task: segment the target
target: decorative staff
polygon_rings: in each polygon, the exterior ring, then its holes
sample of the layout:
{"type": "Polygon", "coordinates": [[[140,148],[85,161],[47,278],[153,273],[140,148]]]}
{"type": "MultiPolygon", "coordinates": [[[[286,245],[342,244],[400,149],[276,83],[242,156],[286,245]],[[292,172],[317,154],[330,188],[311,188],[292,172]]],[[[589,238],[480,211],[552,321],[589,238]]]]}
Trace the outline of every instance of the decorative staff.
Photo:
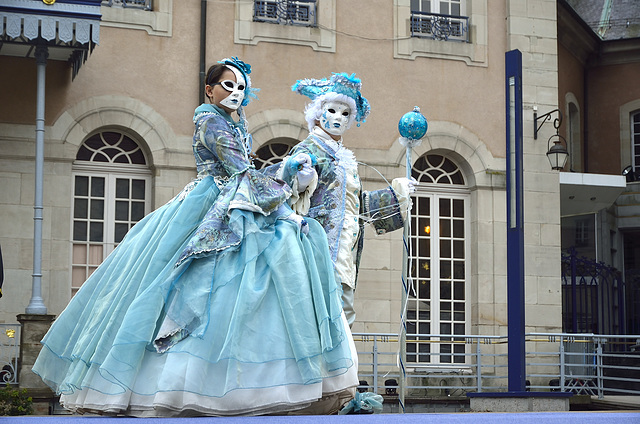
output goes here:
{"type": "MultiPolygon", "coordinates": [[[[405,388],[406,372],[405,368],[406,352],[405,341],[406,343],[406,324],[405,320],[407,309],[407,304],[409,285],[409,268],[408,264],[409,256],[409,245],[411,214],[411,202],[407,202],[406,219],[404,225],[403,241],[404,247],[403,257],[402,278],[403,289],[402,298],[401,324],[400,343],[400,367],[399,390],[399,401],[403,414],[405,411],[405,388]]],[[[406,178],[411,179],[412,160],[411,155],[412,149],[420,145],[424,136],[427,132],[428,126],[427,120],[420,112],[420,108],[416,105],[413,110],[403,115],[398,124],[398,129],[401,136],[399,140],[400,144],[406,149],[406,178]]]]}

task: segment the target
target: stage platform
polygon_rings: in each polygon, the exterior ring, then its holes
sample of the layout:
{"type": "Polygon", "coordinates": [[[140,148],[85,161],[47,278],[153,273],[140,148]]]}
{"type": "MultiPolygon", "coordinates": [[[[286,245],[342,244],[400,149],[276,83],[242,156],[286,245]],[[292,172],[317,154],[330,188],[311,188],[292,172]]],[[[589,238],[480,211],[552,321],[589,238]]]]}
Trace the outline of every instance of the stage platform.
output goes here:
{"type": "Polygon", "coordinates": [[[640,424],[640,412],[626,412],[565,412],[553,413],[549,412],[541,413],[461,413],[441,414],[437,413],[421,414],[395,414],[312,416],[271,416],[249,417],[208,417],[186,418],[140,418],[118,417],[84,416],[37,416],[1,417],[0,422],[8,424],[144,424],[150,423],[173,424],[314,424],[421,424],[429,423],[448,424],[565,424],[573,423],[584,424],[640,424]]]}

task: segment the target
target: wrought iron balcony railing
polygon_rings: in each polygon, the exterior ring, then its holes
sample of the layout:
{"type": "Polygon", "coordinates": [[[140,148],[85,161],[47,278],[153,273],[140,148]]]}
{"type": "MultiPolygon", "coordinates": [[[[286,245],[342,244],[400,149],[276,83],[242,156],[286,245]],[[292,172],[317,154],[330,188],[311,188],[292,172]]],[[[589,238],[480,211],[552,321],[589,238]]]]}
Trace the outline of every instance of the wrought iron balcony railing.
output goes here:
{"type": "Polygon", "coordinates": [[[119,7],[136,9],[140,9],[149,11],[153,9],[153,0],[102,0],[102,6],[113,7],[119,7]]]}
{"type": "Polygon", "coordinates": [[[458,16],[412,11],[410,21],[412,37],[427,38],[431,38],[437,40],[469,42],[469,18],[464,16],[458,16]]]}
{"type": "Polygon", "coordinates": [[[264,22],[287,25],[317,27],[316,10],[316,0],[273,0],[269,1],[261,0],[254,0],[254,11],[253,20],[256,22],[264,22]]]}

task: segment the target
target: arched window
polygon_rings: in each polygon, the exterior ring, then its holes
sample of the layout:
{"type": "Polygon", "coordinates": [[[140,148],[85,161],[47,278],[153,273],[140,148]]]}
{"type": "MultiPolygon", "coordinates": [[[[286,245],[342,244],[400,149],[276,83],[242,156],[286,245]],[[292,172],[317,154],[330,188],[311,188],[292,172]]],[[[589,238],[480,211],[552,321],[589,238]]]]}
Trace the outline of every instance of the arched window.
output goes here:
{"type": "Polygon", "coordinates": [[[151,210],[151,174],[144,154],[139,145],[130,137],[120,132],[109,130],[97,133],[87,138],[78,150],[73,167],[72,244],[72,294],[74,294],[97,267],[124,237],[130,228],[151,210]]]}
{"type": "Polygon", "coordinates": [[[283,158],[287,156],[291,149],[297,142],[296,140],[286,139],[282,137],[260,147],[256,152],[257,158],[254,159],[254,164],[257,169],[261,169],[280,162],[283,158]]]}
{"type": "Polygon", "coordinates": [[[407,313],[407,362],[423,364],[465,364],[467,360],[464,337],[468,329],[470,312],[467,300],[469,265],[469,194],[461,169],[451,160],[438,154],[426,154],[418,159],[413,166],[412,175],[419,183],[412,199],[411,224],[411,237],[409,263],[411,274],[407,313]]]}
{"type": "Polygon", "coordinates": [[[567,106],[568,113],[567,134],[568,138],[569,160],[569,168],[571,171],[582,172],[582,144],[580,128],[580,113],[577,105],[573,102],[569,102],[567,106]]]}

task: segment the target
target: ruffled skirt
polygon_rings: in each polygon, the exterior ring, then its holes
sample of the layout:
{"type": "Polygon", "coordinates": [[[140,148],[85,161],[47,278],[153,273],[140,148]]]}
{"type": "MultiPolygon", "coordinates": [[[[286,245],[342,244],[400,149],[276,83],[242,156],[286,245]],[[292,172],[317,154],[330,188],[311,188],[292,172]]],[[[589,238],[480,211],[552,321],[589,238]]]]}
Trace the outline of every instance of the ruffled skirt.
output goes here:
{"type": "Polygon", "coordinates": [[[309,236],[301,235],[296,225],[289,221],[238,210],[231,212],[229,225],[243,237],[238,246],[175,264],[219,192],[211,177],[205,177],[187,192],[150,214],[132,228],[123,241],[84,284],[52,326],[42,342],[44,346],[32,370],[61,395],[61,404],[71,410],[142,416],[248,415],[291,412],[332,413],[352,397],[357,383],[357,358],[351,335],[342,312],[339,287],[336,283],[325,234],[318,222],[309,220],[309,236]]]}

